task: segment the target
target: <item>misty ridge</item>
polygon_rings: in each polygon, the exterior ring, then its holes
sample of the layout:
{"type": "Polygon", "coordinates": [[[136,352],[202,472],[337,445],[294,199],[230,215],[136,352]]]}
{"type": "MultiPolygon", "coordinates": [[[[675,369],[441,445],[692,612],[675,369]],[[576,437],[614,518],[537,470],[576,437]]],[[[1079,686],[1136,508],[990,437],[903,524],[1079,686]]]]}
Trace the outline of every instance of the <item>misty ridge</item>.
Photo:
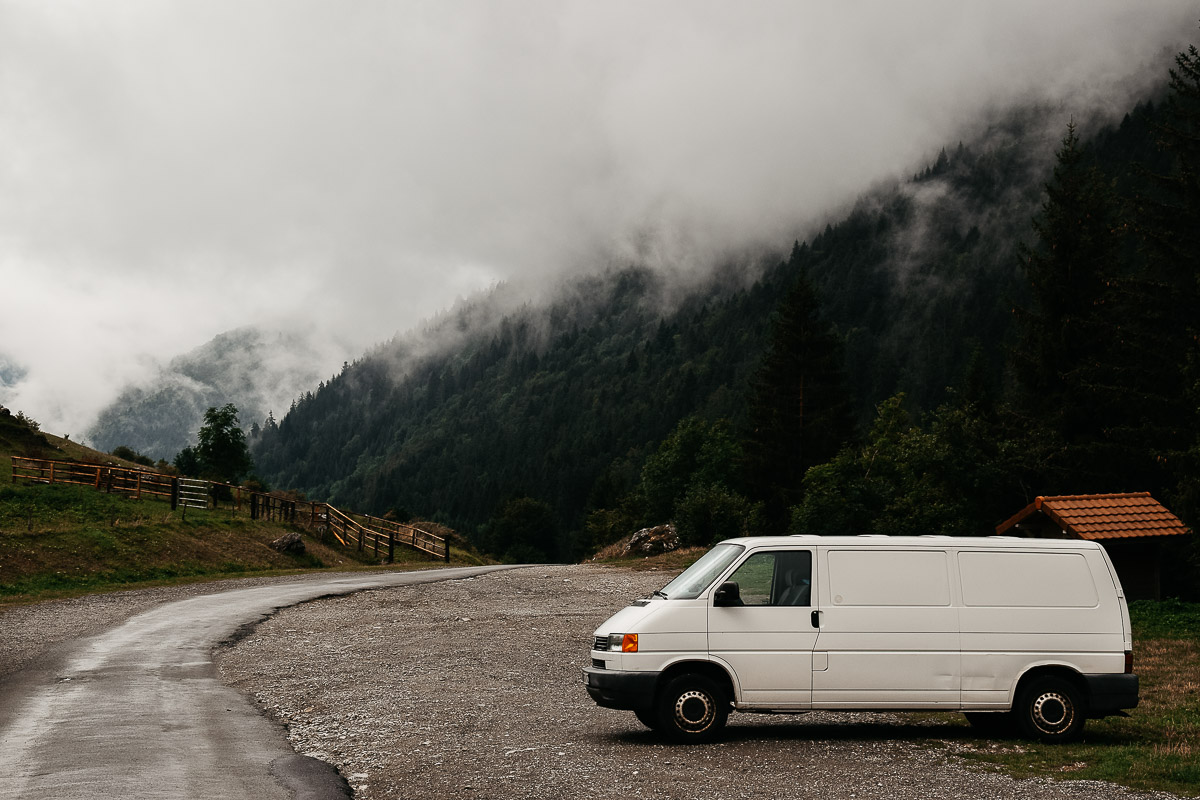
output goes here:
{"type": "Polygon", "coordinates": [[[250,325],[220,334],[192,351],[172,359],[145,382],[126,386],[112,403],[103,409],[87,435],[95,447],[106,452],[123,445],[151,458],[171,461],[183,448],[194,445],[206,409],[232,402],[240,409],[240,419],[248,430],[254,422],[264,420],[273,409],[285,409],[292,398],[316,384],[322,372],[320,365],[329,358],[326,349],[310,336],[300,332],[267,332],[250,325]]]}
{"type": "MultiPolygon", "coordinates": [[[[464,533],[479,549],[516,561],[574,560],[641,526],[677,519],[695,544],[743,531],[784,528],[807,477],[776,502],[748,481],[749,435],[764,402],[763,369],[779,346],[781,320],[810,316],[812,360],[843,374],[847,426],[830,419],[841,454],[828,447],[820,457],[846,465],[855,447],[877,435],[933,447],[919,425],[957,426],[962,453],[916,454],[901,468],[937,474],[960,456],[983,465],[974,485],[939,490],[930,499],[955,520],[931,520],[926,531],[987,532],[996,518],[1027,502],[1028,487],[1064,473],[1051,452],[1036,469],[1014,461],[1013,449],[1042,454],[999,429],[1032,431],[1038,420],[997,422],[995,409],[1013,376],[1009,360],[1018,341],[1015,313],[1032,303],[1027,267],[1037,235],[1032,221],[1048,211],[1047,189],[1058,174],[1069,130],[1082,133],[1085,162],[1102,171],[1117,200],[1145,192],[1148,173],[1170,173],[1172,158],[1158,150],[1166,89],[1149,90],[1122,115],[1107,104],[1081,111],[1076,104],[1026,104],[989,112],[919,163],[816,218],[795,216],[791,235],[770,245],[718,246],[712,231],[691,234],[655,218],[642,223],[623,244],[600,247],[550,275],[499,282],[329,371],[309,339],[271,341],[245,332],[207,348],[204,356],[229,365],[187,359],[158,385],[127,393],[124,409],[170,405],[195,417],[207,406],[233,401],[243,412],[258,475],[267,484],[377,515],[434,520],[464,533]],[[672,473],[670,486],[648,484],[672,473]]],[[[1124,284],[1140,267],[1132,236],[1119,247],[1131,266],[1106,278],[1124,284]]],[[[1121,490],[1168,487],[1152,468],[1120,477],[1139,483],[1121,490]]],[[[135,425],[138,414],[106,412],[106,419],[135,425]]],[[[1079,480],[1082,490],[1115,490],[1079,480]]]]}
{"type": "MultiPolygon", "coordinates": [[[[940,148],[975,142],[986,125],[1017,105],[1048,101],[1058,130],[1072,114],[1086,132],[1088,108],[1119,115],[1153,82],[1194,26],[1194,11],[1186,0],[1158,0],[1146,7],[1117,1],[877,4],[696,3],[673,0],[652,4],[531,1],[517,13],[487,4],[371,7],[349,15],[338,7],[266,1],[255,9],[145,5],[120,13],[102,4],[56,14],[53,3],[18,4],[0,33],[6,79],[0,100],[5,192],[0,193],[1,262],[22,302],[0,318],[0,400],[33,414],[48,428],[82,433],[125,384],[150,385],[160,365],[225,331],[252,324],[266,331],[319,328],[320,376],[477,290],[506,282],[540,306],[565,279],[636,264],[668,276],[667,297],[703,288],[714,266],[756,261],[841,220],[865,187],[933,165],[940,148]],[[39,337],[27,336],[44,308],[67,301],[73,312],[39,337]],[[105,316],[114,308],[139,310],[116,319],[105,316]],[[208,89],[163,93],[164,85],[208,89]]],[[[278,417],[309,385],[271,402],[278,417]]]]}
{"type": "MultiPolygon", "coordinates": [[[[184,447],[192,445],[206,408],[231,402],[238,407],[241,426],[249,433],[286,413],[340,377],[352,391],[359,387],[361,361],[383,369],[394,384],[420,373],[431,361],[459,359],[483,337],[516,337],[520,347],[533,353],[543,352],[563,332],[593,326],[608,307],[597,301],[624,270],[611,267],[593,275],[556,278],[537,283],[519,279],[496,283],[490,288],[458,299],[452,307],[435,313],[419,327],[400,333],[372,347],[336,374],[321,378],[333,351],[316,328],[267,331],[251,325],[221,334],[192,351],[172,359],[147,380],[124,387],[117,398],[102,409],[86,436],[104,452],[122,444],[153,458],[170,460],[184,447]]],[[[641,273],[635,312],[654,318],[666,315],[691,297],[712,293],[719,295],[751,283],[764,267],[752,258],[736,266],[729,264],[714,270],[627,268],[641,273]]]]}
{"type": "MultiPolygon", "coordinates": [[[[1026,301],[1017,249],[1028,240],[1069,115],[1039,106],[998,115],[973,138],[947,146],[908,179],[884,183],[862,196],[837,220],[814,225],[787,250],[748,253],[703,271],[679,269],[689,280],[675,280],[675,272],[632,263],[573,278],[538,296],[516,283],[504,284],[437,317],[424,330],[385,342],[300,398],[276,426],[265,427],[253,447],[261,475],[268,481],[378,514],[426,515],[477,536],[477,543],[504,553],[493,524],[498,510],[529,499],[541,504],[545,534],[529,558],[575,558],[597,541],[589,520],[636,488],[644,463],[686,417],[737,430],[746,424],[747,387],[760,362],[778,303],[801,274],[810,279],[820,299],[820,312],[842,341],[856,427],[864,432],[883,399],[902,391],[913,414],[934,409],[978,362],[1000,374],[1015,305],[1026,301]]],[[[1149,103],[1095,136],[1115,148],[1131,136],[1149,154],[1144,117],[1155,108],[1149,103]]]]}
{"type": "MultiPolygon", "coordinates": [[[[852,226],[855,220],[887,216],[890,235],[880,262],[872,267],[873,280],[884,279],[891,306],[868,313],[838,305],[838,290],[824,286],[830,314],[852,343],[869,335],[872,356],[850,359],[866,366],[881,358],[902,366],[911,357],[903,352],[937,321],[936,302],[955,306],[991,285],[990,275],[1012,271],[1013,243],[1024,238],[1041,194],[1041,183],[1061,133],[1062,107],[1038,106],[990,113],[990,120],[978,123],[969,145],[949,146],[909,180],[883,182],[840,211],[833,209],[821,216],[827,226],[842,214],[852,226]],[[938,264],[947,245],[974,254],[970,269],[938,264]]],[[[782,251],[718,252],[678,232],[670,235],[650,224],[630,237],[628,246],[593,256],[590,263],[608,266],[566,270],[564,275],[539,281],[516,278],[460,299],[421,324],[369,349],[359,359],[384,368],[394,383],[412,376],[428,359],[459,358],[479,340],[519,329],[519,346],[537,355],[562,333],[594,325],[611,308],[598,300],[609,293],[608,284],[629,271],[641,272],[640,290],[625,313],[665,319],[696,298],[720,298],[748,288],[779,260],[782,251]]],[[[272,333],[250,326],[225,333],[160,368],[155,377],[126,387],[98,416],[87,436],[103,451],[123,444],[154,458],[169,460],[193,440],[206,408],[232,402],[239,408],[241,425],[248,431],[279,418],[326,383],[321,374],[340,358],[312,327],[272,333]]],[[[819,222],[796,225],[798,239],[808,240],[822,231],[819,222]]],[[[354,387],[357,371],[350,368],[341,376],[354,387]]],[[[1090,125],[1104,125],[1104,114],[1093,112],[1090,125]]]]}
{"type": "MultiPolygon", "coordinates": [[[[1016,262],[1016,244],[1029,238],[1030,222],[1042,200],[1044,182],[1069,117],[1062,107],[1039,105],[994,113],[968,143],[947,146],[910,179],[882,182],[845,208],[796,226],[798,238],[814,254],[836,240],[863,234],[863,241],[878,239],[868,277],[814,267],[811,276],[821,290],[826,315],[849,338],[869,331],[873,347],[885,349],[871,360],[890,360],[902,366],[917,355],[901,352],[925,339],[938,322],[938,306],[976,306],[991,291],[1005,326],[1012,305],[1021,295],[1016,262]],[[855,279],[876,285],[887,303],[871,310],[852,306],[848,301],[860,294],[855,279]]],[[[430,363],[469,363],[470,353],[487,343],[511,340],[518,351],[541,357],[557,338],[618,319],[637,319],[650,336],[658,324],[748,290],[784,261],[788,248],[762,249],[735,254],[695,251],[688,245],[664,244],[648,229],[631,241],[631,255],[646,257],[608,265],[590,274],[533,284],[514,279],[457,302],[453,308],[436,314],[422,328],[398,335],[368,351],[341,376],[353,390],[359,361],[385,367],[394,383],[429,373],[430,363]],[[685,251],[695,260],[681,263],[685,251]]],[[[1097,130],[1107,125],[1106,115],[1097,111],[1088,117],[1097,130]]],[[[940,392],[954,380],[943,380],[931,391],[940,392]]],[[[963,358],[949,359],[961,367],[963,358]]]]}

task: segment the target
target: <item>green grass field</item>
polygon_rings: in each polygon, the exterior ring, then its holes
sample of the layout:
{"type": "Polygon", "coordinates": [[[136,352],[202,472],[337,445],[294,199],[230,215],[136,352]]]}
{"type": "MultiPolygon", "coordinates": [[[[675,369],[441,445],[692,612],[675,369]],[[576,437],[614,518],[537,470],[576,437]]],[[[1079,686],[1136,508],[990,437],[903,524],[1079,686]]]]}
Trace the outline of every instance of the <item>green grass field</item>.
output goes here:
{"type": "MultiPolygon", "coordinates": [[[[166,502],[147,500],[140,501],[83,487],[60,485],[0,485],[0,603],[27,602],[147,584],[321,569],[361,569],[381,566],[379,556],[342,546],[331,534],[312,535],[291,524],[250,520],[245,510],[236,515],[229,506],[216,510],[172,510],[166,502]],[[303,533],[305,554],[285,555],[269,547],[272,541],[293,530],[303,533]]],[[[441,560],[402,547],[397,549],[395,569],[443,566],[441,560]]],[[[452,563],[484,563],[477,555],[451,547],[452,563]]]]}
{"type": "Polygon", "coordinates": [[[0,602],[27,601],[122,587],[134,584],[366,564],[351,550],[306,537],[306,553],[296,556],[282,554],[269,547],[270,542],[293,529],[285,524],[252,521],[245,515],[235,516],[229,511],[170,510],[169,504],[106,494],[83,486],[0,486],[0,602]]]}
{"type": "MultiPolygon", "coordinates": [[[[81,486],[12,483],[11,456],[80,461],[136,468],[140,466],[35,429],[0,408],[0,606],[156,583],[172,583],[256,574],[262,575],[321,569],[362,569],[379,567],[380,557],[342,546],[331,534],[311,535],[295,525],[251,520],[245,509],[237,513],[228,505],[216,510],[171,510],[168,503],[153,499],[138,500],[81,486]],[[306,553],[286,556],[269,547],[271,542],[292,530],[303,533],[306,553]]],[[[397,547],[395,568],[423,568],[445,563],[404,547],[397,547]]],[[[471,551],[451,545],[452,563],[480,564],[485,561],[471,551]]],[[[438,528],[438,533],[452,537],[454,532],[438,528]]]]}
{"type": "Polygon", "coordinates": [[[971,736],[955,741],[960,756],[988,768],[1000,769],[1015,776],[1071,780],[1103,780],[1142,790],[1162,790],[1185,796],[1200,796],[1200,603],[1137,601],[1130,605],[1134,631],[1134,668],[1140,679],[1140,705],[1127,716],[1088,721],[1082,741],[1072,744],[1048,745],[1017,739],[993,739],[971,736]]]}

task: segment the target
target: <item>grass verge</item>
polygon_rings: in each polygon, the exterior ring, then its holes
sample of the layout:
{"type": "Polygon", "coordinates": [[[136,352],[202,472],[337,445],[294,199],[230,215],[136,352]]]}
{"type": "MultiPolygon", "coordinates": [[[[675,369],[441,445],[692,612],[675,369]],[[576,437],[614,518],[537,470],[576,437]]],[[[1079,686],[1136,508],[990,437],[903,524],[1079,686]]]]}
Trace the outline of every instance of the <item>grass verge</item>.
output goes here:
{"type": "MultiPolygon", "coordinates": [[[[170,510],[166,503],[136,500],[76,486],[0,486],[0,606],[126,588],[242,576],[280,574],[321,569],[361,569],[379,566],[380,560],[370,551],[361,554],[341,546],[327,533],[325,541],[288,524],[250,520],[245,514],[235,515],[229,510],[170,510]],[[306,552],[296,555],[283,554],[269,547],[272,541],[293,530],[302,532],[306,552]]],[[[440,566],[443,562],[406,549],[397,549],[395,569],[440,566]]],[[[466,551],[451,553],[457,562],[471,562],[466,551]]]]}
{"type": "Polygon", "coordinates": [[[967,739],[958,742],[960,755],[969,760],[1020,777],[1037,776],[1054,779],[1090,779],[1108,781],[1141,790],[1160,790],[1186,796],[1200,796],[1200,604],[1171,600],[1159,602],[1139,601],[1131,604],[1135,643],[1135,668],[1140,680],[1140,704],[1127,718],[1115,717],[1088,721],[1082,742],[1062,745],[1048,745],[1016,740],[967,739]]]}
{"type": "Polygon", "coordinates": [[[687,547],[651,556],[619,557],[605,558],[602,553],[596,557],[583,563],[604,566],[611,566],[638,571],[660,571],[672,573],[680,572],[700,558],[710,548],[700,547],[687,547]]]}

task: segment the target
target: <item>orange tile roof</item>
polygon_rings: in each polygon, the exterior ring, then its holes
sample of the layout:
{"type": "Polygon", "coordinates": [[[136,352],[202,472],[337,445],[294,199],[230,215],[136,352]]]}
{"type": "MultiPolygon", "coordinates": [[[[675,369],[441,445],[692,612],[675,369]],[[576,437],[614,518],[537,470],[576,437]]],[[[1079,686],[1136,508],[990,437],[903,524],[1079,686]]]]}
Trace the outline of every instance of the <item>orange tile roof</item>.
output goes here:
{"type": "Polygon", "coordinates": [[[1034,502],[996,528],[997,535],[1006,533],[1038,512],[1042,513],[1062,529],[1079,538],[1090,540],[1177,535],[1190,533],[1189,529],[1174,515],[1145,492],[1136,493],[1039,497],[1034,502]]]}

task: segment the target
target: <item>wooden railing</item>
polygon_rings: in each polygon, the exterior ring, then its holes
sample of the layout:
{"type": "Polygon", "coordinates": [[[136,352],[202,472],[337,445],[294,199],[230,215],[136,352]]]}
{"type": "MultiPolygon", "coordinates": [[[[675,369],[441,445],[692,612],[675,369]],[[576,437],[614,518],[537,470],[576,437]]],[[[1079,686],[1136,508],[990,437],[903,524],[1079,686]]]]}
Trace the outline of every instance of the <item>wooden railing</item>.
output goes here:
{"type": "Polygon", "coordinates": [[[28,458],[12,456],[12,480],[15,484],[19,479],[31,482],[52,484],[56,483],[89,486],[101,491],[124,494],[138,499],[149,498],[171,499],[177,492],[174,477],[151,471],[136,470],[104,465],[28,458]]]}
{"type": "Polygon", "coordinates": [[[12,456],[12,482],[57,483],[85,486],[138,499],[156,499],[170,501],[172,509],[216,507],[219,494],[229,499],[231,513],[239,513],[248,507],[250,518],[304,524],[317,533],[331,533],[343,546],[354,547],[361,553],[369,551],[392,562],[397,544],[449,561],[449,547],[446,539],[413,526],[362,514],[347,514],[328,504],[287,498],[217,482],[183,479],[157,472],[94,464],[29,458],[12,456]]]}
{"type": "Polygon", "coordinates": [[[359,514],[347,514],[326,503],[326,520],[329,529],[347,546],[355,546],[360,553],[370,549],[377,558],[383,550],[389,561],[393,559],[395,544],[404,545],[449,561],[448,543],[445,539],[410,525],[359,514]]]}

